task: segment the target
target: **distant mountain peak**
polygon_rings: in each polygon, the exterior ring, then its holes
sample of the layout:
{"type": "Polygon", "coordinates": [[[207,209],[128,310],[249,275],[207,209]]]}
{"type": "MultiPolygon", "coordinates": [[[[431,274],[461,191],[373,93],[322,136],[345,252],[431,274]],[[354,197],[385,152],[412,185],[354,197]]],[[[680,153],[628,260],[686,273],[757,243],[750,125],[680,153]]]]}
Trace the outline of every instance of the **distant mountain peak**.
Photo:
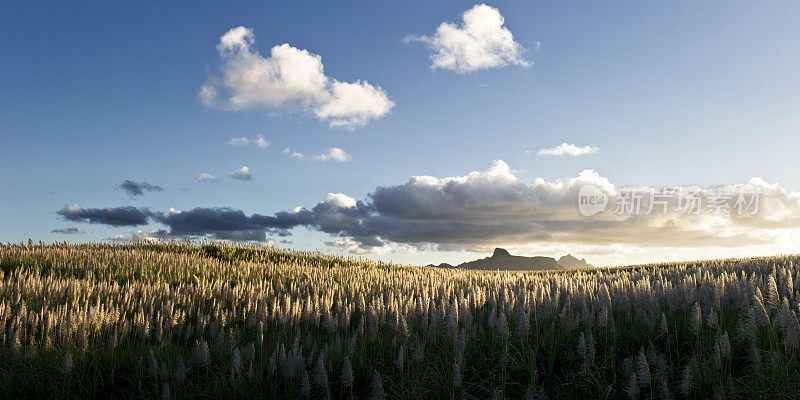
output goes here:
{"type": "Polygon", "coordinates": [[[465,262],[455,266],[445,263],[439,265],[429,264],[430,267],[492,270],[497,269],[516,271],[535,271],[548,270],[571,269],[580,269],[595,268],[583,259],[579,260],[570,254],[565,255],[557,260],[555,258],[538,256],[530,257],[512,255],[506,250],[502,248],[495,248],[491,256],[473,261],[465,262]]]}
{"type": "Polygon", "coordinates": [[[447,268],[452,268],[454,267],[450,264],[446,263],[442,263],[438,265],[432,264],[425,265],[428,267],[447,268]]]}
{"type": "Polygon", "coordinates": [[[557,260],[560,262],[569,260],[570,261],[578,261],[578,259],[570,254],[566,254],[568,255],[563,256],[557,260]]]}
{"type": "Polygon", "coordinates": [[[495,248],[493,253],[492,256],[493,257],[506,257],[511,256],[509,252],[506,250],[502,248],[495,248]]]}
{"type": "Polygon", "coordinates": [[[474,269],[485,269],[492,270],[496,269],[516,271],[541,270],[554,270],[559,269],[559,265],[554,258],[548,257],[528,257],[511,255],[508,251],[502,248],[495,248],[493,254],[489,257],[459,264],[455,268],[474,269]]]}

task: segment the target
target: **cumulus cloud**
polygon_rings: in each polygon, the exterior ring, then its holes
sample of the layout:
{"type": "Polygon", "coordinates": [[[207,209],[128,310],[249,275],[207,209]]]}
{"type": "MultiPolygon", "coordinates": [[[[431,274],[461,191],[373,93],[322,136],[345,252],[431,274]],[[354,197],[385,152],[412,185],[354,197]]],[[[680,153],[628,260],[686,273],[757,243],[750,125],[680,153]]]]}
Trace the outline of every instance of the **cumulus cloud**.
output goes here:
{"type": "Polygon", "coordinates": [[[236,171],[230,173],[229,176],[230,178],[242,181],[249,181],[253,179],[250,170],[247,166],[243,166],[242,168],[236,171]]]}
{"type": "MultiPolygon", "coordinates": [[[[537,155],[542,156],[567,156],[578,157],[584,155],[593,154],[599,152],[599,147],[590,145],[580,147],[573,144],[565,143],[561,143],[560,145],[549,148],[541,149],[538,151],[537,155]]],[[[525,154],[529,156],[529,153],[525,154]]]]}
{"type": "Polygon", "coordinates": [[[251,139],[244,137],[232,138],[228,143],[230,146],[241,147],[252,145],[260,149],[264,149],[273,143],[269,140],[267,140],[261,135],[257,135],[256,139],[251,139]]]}
{"type": "Polygon", "coordinates": [[[521,181],[514,170],[502,160],[495,160],[489,169],[451,177],[413,176],[405,183],[374,188],[362,201],[343,193],[331,193],[311,208],[299,207],[270,214],[250,214],[231,208],[202,208],[164,213],[143,212],[132,207],[117,209],[82,209],[77,205],[67,206],[59,212],[69,220],[102,223],[118,226],[143,224],[147,218],[166,226],[171,237],[204,237],[230,240],[265,241],[268,235],[289,236],[293,229],[302,227],[331,235],[331,240],[325,243],[329,248],[347,252],[380,254],[389,251],[411,251],[421,249],[488,251],[497,246],[531,251],[570,252],[585,255],[594,254],[611,263],[621,254],[639,256],[659,251],[663,254],[691,254],[705,258],[711,254],[732,255],[739,250],[780,252],[796,251],[796,235],[800,233],[800,192],[794,192],[756,177],[746,183],[704,188],[704,210],[698,213],[686,212],[688,196],[670,195],[660,204],[647,197],[648,189],[656,195],[667,193],[661,188],[631,188],[617,186],[594,170],[585,170],[575,176],[549,181],[538,177],[530,183],[521,181]],[[606,210],[590,217],[582,216],[578,206],[579,192],[588,186],[609,199],[606,210]],[[616,212],[615,207],[630,205],[628,195],[632,189],[641,193],[641,213],[616,212]],[[716,193],[729,193],[727,213],[711,212],[710,205],[716,193]],[[736,213],[737,193],[758,193],[758,202],[746,204],[743,214],[736,213]],[[134,215],[121,223],[117,213],[134,215]]]}
{"type": "Polygon", "coordinates": [[[496,246],[517,246],[565,244],[597,249],[603,246],[624,245],[631,248],[652,247],[729,247],[764,244],[775,241],[780,229],[800,228],[800,193],[789,192],[777,185],[754,179],[746,184],[724,186],[725,190],[735,192],[743,188],[760,191],[761,206],[757,215],[718,215],[703,213],[696,215],[676,212],[677,205],[673,204],[669,213],[616,214],[614,208],[623,192],[594,170],[585,170],[575,177],[561,179],[551,182],[538,178],[530,184],[522,183],[507,163],[498,160],[487,170],[454,177],[415,176],[402,185],[378,187],[367,196],[367,201],[359,201],[342,194],[329,194],[325,200],[311,209],[297,208],[290,212],[284,211],[271,216],[253,215],[252,222],[269,229],[282,229],[285,235],[293,227],[303,226],[340,237],[328,246],[351,249],[353,242],[370,251],[389,245],[434,246],[443,250],[486,250],[496,246]],[[606,212],[590,218],[580,215],[577,205],[579,190],[586,185],[592,185],[609,197],[609,208],[606,212]]]}
{"type": "Polygon", "coordinates": [[[206,173],[201,173],[196,176],[196,179],[200,182],[204,182],[213,183],[218,182],[218,179],[213,175],[206,173]]]}
{"type": "Polygon", "coordinates": [[[158,185],[152,185],[147,182],[139,182],[128,180],[124,180],[118,183],[118,187],[122,189],[127,192],[131,196],[138,196],[143,195],[145,191],[151,192],[158,191],[158,192],[163,191],[162,187],[158,185]]]}
{"type": "Polygon", "coordinates": [[[421,42],[431,49],[432,69],[440,69],[451,70],[461,73],[467,73],[485,69],[515,65],[525,67],[529,67],[532,63],[521,57],[525,50],[514,38],[513,34],[504,25],[504,18],[496,8],[480,3],[462,14],[462,23],[458,25],[448,22],[443,22],[436,30],[433,35],[410,35],[405,38],[406,42],[421,42]]]}
{"type": "Polygon", "coordinates": [[[357,206],[357,201],[353,198],[345,194],[341,193],[328,193],[325,203],[333,205],[337,207],[346,208],[353,208],[357,206]]]}
{"type": "Polygon", "coordinates": [[[71,227],[69,228],[64,228],[54,229],[50,232],[53,233],[60,234],[73,235],[80,235],[85,233],[84,231],[76,227],[71,227]]]}
{"type": "Polygon", "coordinates": [[[85,222],[109,225],[114,227],[143,225],[147,223],[147,210],[141,210],[132,206],[128,206],[112,208],[107,207],[102,209],[94,208],[84,209],[76,203],[72,205],[66,205],[57,213],[70,221],[81,222],[85,222]]]}
{"type": "Polygon", "coordinates": [[[268,56],[263,56],[254,48],[255,40],[252,30],[241,26],[230,30],[221,37],[217,49],[222,61],[219,76],[212,76],[201,87],[198,96],[204,105],[233,111],[249,109],[265,109],[290,112],[301,111],[335,127],[350,129],[365,125],[388,114],[394,105],[382,88],[360,80],[351,83],[341,82],[325,75],[321,56],[286,44],[272,47],[268,56]]]}

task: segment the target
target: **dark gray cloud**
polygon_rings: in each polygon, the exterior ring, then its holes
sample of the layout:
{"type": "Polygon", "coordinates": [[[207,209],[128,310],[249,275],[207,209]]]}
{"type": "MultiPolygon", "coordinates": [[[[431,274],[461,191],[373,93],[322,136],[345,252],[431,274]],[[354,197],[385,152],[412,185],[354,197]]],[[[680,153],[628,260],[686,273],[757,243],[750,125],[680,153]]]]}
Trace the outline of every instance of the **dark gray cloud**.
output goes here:
{"type": "Polygon", "coordinates": [[[153,185],[147,182],[139,182],[128,180],[124,180],[117,184],[122,189],[127,192],[131,196],[138,196],[143,195],[145,191],[151,192],[158,191],[158,192],[163,191],[162,187],[158,185],[153,185]]]}
{"type": "Polygon", "coordinates": [[[74,235],[78,235],[86,233],[76,227],[71,227],[69,228],[64,228],[54,229],[50,232],[52,233],[61,234],[74,235]]]}
{"type": "Polygon", "coordinates": [[[307,227],[327,233],[337,235],[345,232],[349,235],[358,237],[364,243],[383,244],[368,233],[359,231],[364,229],[359,222],[369,216],[369,206],[341,194],[330,194],[327,200],[318,204],[310,210],[302,208],[291,211],[281,211],[271,215],[252,214],[248,216],[243,211],[226,207],[204,208],[196,208],[186,211],[171,211],[167,213],[152,213],[153,220],[169,227],[170,236],[190,236],[194,237],[207,236],[217,239],[241,241],[266,241],[268,234],[279,236],[288,236],[291,229],[298,227],[307,227]]]}
{"type": "Polygon", "coordinates": [[[57,213],[70,221],[95,223],[109,225],[114,227],[143,225],[147,223],[148,215],[148,211],[139,209],[132,206],[128,206],[112,208],[108,207],[101,209],[96,208],[84,209],[77,204],[66,205],[57,213]]]}
{"type": "Polygon", "coordinates": [[[288,235],[287,229],[306,224],[302,218],[294,221],[289,218],[280,221],[275,217],[266,217],[255,214],[249,217],[239,210],[224,207],[214,208],[196,208],[186,211],[172,211],[164,213],[154,212],[129,206],[124,207],[97,209],[85,209],[75,204],[65,206],[58,213],[68,220],[72,221],[102,224],[116,227],[145,225],[150,221],[168,226],[169,230],[157,230],[146,232],[139,231],[126,235],[115,236],[113,240],[149,240],[163,238],[209,237],[214,239],[240,241],[266,241],[267,230],[279,235],[288,235]]]}
{"type": "Polygon", "coordinates": [[[167,213],[154,214],[154,218],[157,222],[169,226],[171,236],[209,236],[216,239],[240,241],[265,241],[267,229],[263,223],[257,222],[261,216],[255,215],[248,217],[242,210],[220,207],[218,208],[196,208],[186,211],[171,211],[167,213]]]}

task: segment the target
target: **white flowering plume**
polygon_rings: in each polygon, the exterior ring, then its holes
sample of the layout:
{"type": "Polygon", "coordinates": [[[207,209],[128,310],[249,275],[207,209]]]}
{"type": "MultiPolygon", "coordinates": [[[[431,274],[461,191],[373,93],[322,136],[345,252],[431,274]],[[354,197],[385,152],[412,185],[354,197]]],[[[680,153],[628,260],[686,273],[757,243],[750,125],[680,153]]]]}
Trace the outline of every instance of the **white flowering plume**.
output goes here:
{"type": "MultiPolygon", "coordinates": [[[[93,354],[104,354],[124,366],[118,374],[133,374],[125,379],[142,379],[145,398],[191,393],[202,387],[219,387],[218,396],[244,395],[254,385],[264,385],[277,397],[348,397],[355,393],[369,393],[379,398],[395,396],[407,387],[438,388],[467,396],[488,395],[482,382],[495,383],[480,371],[507,371],[509,377],[537,375],[538,389],[521,384],[508,387],[507,396],[517,398],[527,393],[563,397],[563,381],[549,378],[606,374],[615,378],[613,389],[618,396],[697,397],[715,390],[777,394],[794,389],[792,381],[767,387],[760,381],[778,382],[783,373],[799,373],[793,360],[800,348],[800,255],[545,273],[488,272],[393,265],[352,258],[332,257],[313,252],[292,252],[264,246],[199,243],[138,242],[133,244],[37,245],[0,245],[0,344],[11,375],[27,373],[20,365],[53,365],[54,378],[67,383],[109,373],[90,361],[93,354]],[[550,356],[563,361],[544,371],[550,356]],[[548,348],[548,352],[537,352],[532,343],[548,348]],[[731,383],[720,390],[718,382],[722,379],[731,383]],[[747,362],[753,367],[729,368],[747,362]]],[[[588,385],[578,390],[582,397],[595,396],[588,385]]],[[[348,198],[331,194],[336,201],[348,202],[348,198]]]]}

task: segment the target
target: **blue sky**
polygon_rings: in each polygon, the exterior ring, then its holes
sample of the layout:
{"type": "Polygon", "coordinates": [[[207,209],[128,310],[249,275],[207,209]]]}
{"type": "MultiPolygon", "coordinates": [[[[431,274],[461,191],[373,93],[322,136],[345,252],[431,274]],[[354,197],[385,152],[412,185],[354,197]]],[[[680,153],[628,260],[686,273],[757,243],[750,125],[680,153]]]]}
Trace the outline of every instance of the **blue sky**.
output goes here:
{"type": "MultiPolygon", "coordinates": [[[[753,176],[780,187],[782,217],[792,216],[800,183],[796,153],[800,143],[800,27],[798,2],[570,2],[496,1],[487,4],[497,9],[530,66],[508,64],[464,72],[431,67],[435,49],[423,42],[402,40],[410,35],[432,36],[442,22],[457,24],[475,2],[222,2],[95,3],[7,2],[0,5],[1,61],[0,67],[0,240],[94,241],[166,228],[153,217],[148,225],[116,227],[67,219],[57,211],[77,203],[84,209],[129,206],[160,212],[222,207],[266,215],[300,206],[310,209],[334,192],[367,202],[376,188],[403,185],[413,176],[462,177],[473,171],[487,171],[501,159],[520,182],[530,186],[536,177],[551,183],[592,169],[618,186],[745,185],[753,176]],[[250,50],[269,57],[271,47],[286,44],[320,56],[326,77],[342,82],[367,82],[383,91],[393,105],[390,111],[350,130],[333,127],[301,106],[259,107],[236,111],[204,104],[198,97],[199,89],[225,67],[216,47],[228,30],[242,26],[255,36],[250,50]],[[597,153],[580,156],[537,156],[537,151],[562,143],[598,147],[597,153]],[[159,185],[164,189],[132,197],[116,185],[125,179],[159,185]],[[272,143],[267,147],[228,145],[231,138],[261,136],[272,143]],[[345,162],[312,160],[332,147],[344,150],[351,158],[345,162]],[[248,181],[231,180],[227,175],[247,165],[254,179],[248,181]],[[199,172],[217,176],[219,183],[197,182],[199,172]],[[65,235],[51,231],[74,226],[85,234],[65,235]],[[306,154],[305,160],[287,156],[285,149],[306,154]]],[[[777,238],[797,225],[775,227],[762,225],[760,246],[706,243],[701,248],[673,243],[670,235],[657,245],[610,239],[600,242],[565,234],[564,241],[532,235],[511,238],[490,233],[469,238],[461,246],[422,234],[399,241],[384,240],[386,247],[357,249],[366,256],[415,263],[458,262],[473,258],[494,245],[505,245],[520,253],[558,256],[569,250],[600,264],[798,251],[777,238]]],[[[348,230],[331,235],[310,224],[290,229],[291,237],[266,233],[290,248],[337,250],[328,243],[349,236],[348,230]]],[[[700,229],[693,225],[684,229],[690,236],[700,229]]]]}

